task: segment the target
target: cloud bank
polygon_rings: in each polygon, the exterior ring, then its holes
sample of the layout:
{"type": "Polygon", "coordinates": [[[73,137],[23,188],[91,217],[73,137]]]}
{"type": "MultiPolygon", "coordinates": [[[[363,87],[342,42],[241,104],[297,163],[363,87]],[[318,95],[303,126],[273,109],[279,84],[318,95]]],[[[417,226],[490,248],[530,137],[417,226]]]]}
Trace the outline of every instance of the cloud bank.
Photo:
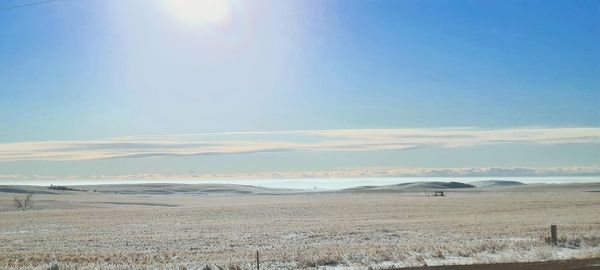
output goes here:
{"type": "Polygon", "coordinates": [[[100,175],[92,175],[82,176],[78,175],[58,176],[27,175],[17,174],[4,175],[0,174],[0,180],[70,180],[74,181],[81,180],[115,180],[121,182],[146,180],[151,181],[209,180],[228,179],[278,179],[301,178],[336,178],[359,177],[538,177],[600,176],[600,165],[592,166],[550,167],[475,167],[443,168],[418,168],[396,167],[374,167],[316,171],[284,171],[243,173],[189,174],[174,174],[152,173],[100,175]]]}
{"type": "Polygon", "coordinates": [[[528,128],[506,129],[448,128],[437,128],[435,129],[367,129],[290,131],[270,132],[241,132],[188,134],[165,136],[135,136],[84,141],[37,141],[4,143],[0,143],[0,161],[46,160],[50,161],[83,160],[122,158],[145,158],[173,156],[261,153],[259,152],[326,151],[367,151],[402,150],[420,148],[439,148],[466,147],[490,144],[515,143],[524,144],[554,144],[577,143],[600,144],[600,128],[528,128]]]}

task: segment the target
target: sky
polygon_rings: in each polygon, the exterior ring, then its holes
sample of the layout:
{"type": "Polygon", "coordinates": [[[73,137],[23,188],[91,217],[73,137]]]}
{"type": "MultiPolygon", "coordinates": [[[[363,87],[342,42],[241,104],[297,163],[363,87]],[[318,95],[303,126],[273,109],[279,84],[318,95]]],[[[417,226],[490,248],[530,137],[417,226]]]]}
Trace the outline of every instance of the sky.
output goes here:
{"type": "Polygon", "coordinates": [[[574,0],[526,1],[362,0],[255,0],[127,0],[61,0],[13,8],[38,1],[0,0],[0,179],[69,178],[138,178],[326,176],[452,175],[600,175],[600,2],[574,0]]]}

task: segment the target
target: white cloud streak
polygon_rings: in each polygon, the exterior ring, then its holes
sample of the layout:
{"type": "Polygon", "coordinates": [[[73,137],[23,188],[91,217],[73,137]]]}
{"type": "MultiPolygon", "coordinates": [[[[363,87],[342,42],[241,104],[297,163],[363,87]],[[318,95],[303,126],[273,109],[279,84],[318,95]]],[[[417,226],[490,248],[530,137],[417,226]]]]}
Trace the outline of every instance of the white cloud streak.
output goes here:
{"type": "Polygon", "coordinates": [[[257,153],[262,152],[323,151],[366,151],[399,150],[436,147],[442,148],[459,147],[506,143],[531,144],[553,144],[576,143],[600,144],[600,128],[528,128],[506,129],[448,128],[438,128],[436,129],[364,129],[285,131],[279,132],[240,132],[189,134],[166,136],[135,136],[84,141],[40,141],[5,143],[0,143],[0,161],[45,160],[49,161],[86,160],[120,158],[143,158],[173,156],[257,153]]]}

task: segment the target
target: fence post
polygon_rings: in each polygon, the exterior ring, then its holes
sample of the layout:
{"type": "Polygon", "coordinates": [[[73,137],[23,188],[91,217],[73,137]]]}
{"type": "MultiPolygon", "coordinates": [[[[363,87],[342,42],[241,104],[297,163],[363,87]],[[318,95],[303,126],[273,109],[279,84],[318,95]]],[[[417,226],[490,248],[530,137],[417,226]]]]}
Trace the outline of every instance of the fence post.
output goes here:
{"type": "Polygon", "coordinates": [[[259,251],[257,251],[256,254],[256,260],[257,270],[260,270],[260,266],[259,255],[259,251]]]}
{"type": "Polygon", "coordinates": [[[553,245],[557,245],[557,225],[551,225],[551,240],[553,245]]]}

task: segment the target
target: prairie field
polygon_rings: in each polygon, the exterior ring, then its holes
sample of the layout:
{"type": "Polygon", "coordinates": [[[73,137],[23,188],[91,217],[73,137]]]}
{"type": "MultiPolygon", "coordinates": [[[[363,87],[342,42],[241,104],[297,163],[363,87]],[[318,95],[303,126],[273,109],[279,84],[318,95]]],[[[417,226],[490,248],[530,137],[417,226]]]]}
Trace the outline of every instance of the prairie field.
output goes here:
{"type": "Polygon", "coordinates": [[[600,196],[598,183],[561,188],[534,188],[528,187],[464,190],[449,190],[446,197],[432,197],[428,191],[392,191],[388,190],[298,193],[292,192],[276,192],[260,193],[250,189],[235,193],[234,188],[220,189],[231,193],[161,193],[161,186],[148,186],[141,192],[117,192],[119,187],[92,187],[99,191],[67,191],[39,192],[41,188],[35,188],[34,207],[26,212],[16,211],[11,205],[13,198],[26,188],[15,189],[5,188],[0,194],[0,269],[48,269],[56,264],[61,269],[256,269],[256,252],[259,252],[261,269],[380,269],[411,266],[536,261],[560,259],[600,257],[600,196]],[[549,227],[552,223],[558,225],[559,244],[554,246],[549,243],[549,227]]]}

